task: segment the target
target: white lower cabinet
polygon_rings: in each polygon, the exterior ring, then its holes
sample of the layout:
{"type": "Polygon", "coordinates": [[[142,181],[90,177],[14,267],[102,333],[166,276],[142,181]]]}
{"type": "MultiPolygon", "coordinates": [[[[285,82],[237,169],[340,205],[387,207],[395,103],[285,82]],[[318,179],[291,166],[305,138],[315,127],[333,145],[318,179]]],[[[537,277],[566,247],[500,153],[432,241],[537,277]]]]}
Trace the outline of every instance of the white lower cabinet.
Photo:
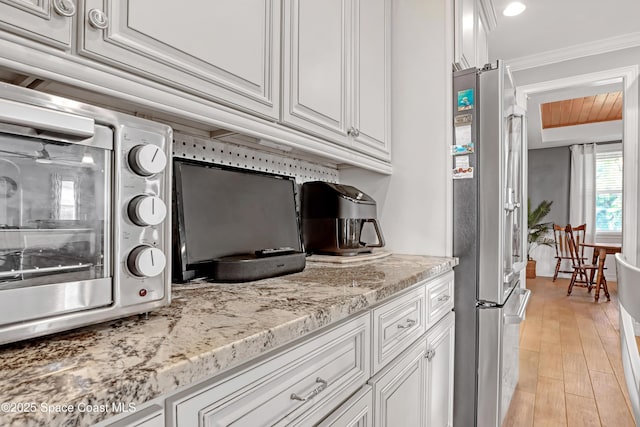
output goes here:
{"type": "Polygon", "coordinates": [[[282,349],[274,355],[263,357],[251,363],[159,400],[164,402],[164,411],[156,403],[131,416],[107,425],[112,426],[220,427],[232,425],[238,427],[285,426],[358,427],[451,427],[453,412],[454,314],[451,310],[453,297],[453,273],[451,272],[418,284],[363,313],[282,349]]]}
{"type": "Polygon", "coordinates": [[[437,325],[428,332],[426,337],[427,359],[426,375],[427,379],[427,404],[426,425],[430,427],[449,427],[453,425],[453,386],[454,364],[455,318],[454,312],[449,312],[437,325]]]}
{"type": "Polygon", "coordinates": [[[374,392],[374,426],[379,427],[411,426],[446,427],[452,426],[453,402],[454,320],[454,315],[451,311],[413,345],[371,380],[374,392]]]}
{"type": "Polygon", "coordinates": [[[364,385],[360,391],[353,396],[346,402],[334,411],[324,420],[317,427],[373,427],[373,394],[371,385],[364,385]]]}
{"type": "MultiPolygon", "coordinates": [[[[164,427],[164,414],[162,409],[158,404],[154,404],[136,412],[134,414],[114,422],[107,422],[106,427],[164,427]]],[[[100,423],[101,427],[106,424],[100,423]]]]}
{"type": "Polygon", "coordinates": [[[168,400],[167,411],[173,424],[182,427],[204,426],[209,427],[235,426],[310,425],[318,422],[360,388],[370,376],[370,313],[369,312],[291,348],[275,356],[254,364],[239,373],[217,381],[209,385],[200,385],[194,390],[189,390],[168,400]]]}
{"type": "Polygon", "coordinates": [[[372,380],[374,392],[374,426],[379,427],[393,427],[397,426],[410,427],[426,426],[426,407],[427,403],[426,380],[426,346],[423,339],[395,360],[384,370],[380,376],[372,380]]]}

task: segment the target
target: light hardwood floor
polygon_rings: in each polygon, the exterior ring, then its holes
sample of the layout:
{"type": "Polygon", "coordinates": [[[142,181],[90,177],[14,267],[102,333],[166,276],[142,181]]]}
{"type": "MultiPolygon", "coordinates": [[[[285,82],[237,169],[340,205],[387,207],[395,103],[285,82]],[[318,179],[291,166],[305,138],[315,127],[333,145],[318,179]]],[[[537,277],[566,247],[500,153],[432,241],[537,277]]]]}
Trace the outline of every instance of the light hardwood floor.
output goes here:
{"type": "Polygon", "coordinates": [[[601,293],[600,303],[594,303],[593,293],[588,294],[585,288],[574,288],[571,296],[566,296],[568,279],[557,279],[554,284],[550,278],[527,279],[527,287],[533,291],[525,321],[521,325],[519,384],[504,422],[504,427],[553,426],[581,427],[590,426],[615,427],[634,427],[623,371],[620,348],[618,306],[616,284],[610,283],[611,302],[607,302],[601,293]]]}

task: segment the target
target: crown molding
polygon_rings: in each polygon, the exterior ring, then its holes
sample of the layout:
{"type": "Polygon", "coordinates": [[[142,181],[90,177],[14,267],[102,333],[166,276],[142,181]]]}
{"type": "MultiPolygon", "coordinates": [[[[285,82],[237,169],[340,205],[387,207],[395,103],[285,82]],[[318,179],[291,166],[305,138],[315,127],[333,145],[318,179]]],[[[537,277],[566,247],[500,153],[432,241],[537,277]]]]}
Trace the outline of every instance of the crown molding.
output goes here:
{"type": "Polygon", "coordinates": [[[609,52],[633,47],[640,46],[640,32],[636,32],[587,43],[580,44],[527,56],[506,60],[505,63],[510,67],[512,71],[516,71],[543,66],[551,64],[609,52]]]}

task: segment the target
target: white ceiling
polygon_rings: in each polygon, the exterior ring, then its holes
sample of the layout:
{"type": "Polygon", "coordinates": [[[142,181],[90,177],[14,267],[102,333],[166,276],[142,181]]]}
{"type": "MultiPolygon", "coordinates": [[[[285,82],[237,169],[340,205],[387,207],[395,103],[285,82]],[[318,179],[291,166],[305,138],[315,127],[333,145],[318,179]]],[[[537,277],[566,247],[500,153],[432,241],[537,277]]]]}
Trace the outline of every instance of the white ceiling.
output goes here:
{"type": "Polygon", "coordinates": [[[490,60],[501,59],[507,60],[524,57],[550,51],[640,32],[640,0],[519,0],[528,7],[520,16],[506,17],[502,15],[503,8],[512,0],[493,0],[498,26],[488,34],[490,60]]]}
{"type": "MultiPolygon", "coordinates": [[[[514,17],[504,17],[502,11],[511,0],[491,0],[497,19],[497,26],[488,34],[489,60],[504,59],[508,64],[512,60],[540,56],[555,51],[571,54],[573,48],[587,51],[598,42],[626,39],[640,40],[640,0],[519,0],[528,7],[522,14],[514,17]]],[[[529,97],[527,104],[528,128],[528,149],[548,148],[582,142],[599,142],[621,139],[622,129],[622,121],[574,126],[555,129],[542,130],[540,112],[541,103],[586,96],[621,89],[621,83],[608,85],[612,82],[594,82],[588,86],[576,87],[536,94],[529,97]]]]}

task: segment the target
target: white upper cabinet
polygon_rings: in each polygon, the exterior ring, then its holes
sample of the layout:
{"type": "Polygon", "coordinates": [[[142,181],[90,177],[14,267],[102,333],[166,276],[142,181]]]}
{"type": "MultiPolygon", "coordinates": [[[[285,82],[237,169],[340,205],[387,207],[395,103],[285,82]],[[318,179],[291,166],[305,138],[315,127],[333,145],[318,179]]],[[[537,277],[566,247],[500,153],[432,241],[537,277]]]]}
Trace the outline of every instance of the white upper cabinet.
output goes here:
{"type": "Polygon", "coordinates": [[[463,69],[465,68],[476,67],[480,68],[488,62],[488,54],[487,35],[490,30],[495,27],[495,14],[491,2],[486,0],[455,0],[455,62],[463,69]]]}
{"type": "Polygon", "coordinates": [[[283,116],[284,122],[332,139],[347,137],[347,102],[349,53],[350,35],[347,26],[350,16],[348,1],[338,0],[285,0],[284,39],[284,60],[283,79],[284,83],[283,116]]]}
{"type": "Polygon", "coordinates": [[[460,64],[462,68],[467,68],[476,66],[476,47],[477,9],[477,0],[456,0],[455,3],[455,60],[460,64]]]}
{"type": "Polygon", "coordinates": [[[355,133],[354,138],[354,147],[370,154],[383,157],[388,156],[390,149],[389,145],[390,137],[390,96],[390,0],[361,0],[354,2],[354,53],[353,62],[354,66],[353,75],[353,104],[351,108],[351,134],[355,133]]]}
{"type": "Polygon", "coordinates": [[[155,110],[160,105],[190,104],[180,109],[192,121],[245,130],[267,140],[274,139],[318,155],[324,155],[333,162],[356,165],[386,173],[391,173],[390,138],[391,0],[192,0],[186,3],[152,0],[0,0],[0,38],[19,48],[6,50],[6,58],[26,64],[23,56],[33,49],[37,69],[74,79],[81,88],[109,94],[127,94],[133,101],[155,110]]]}
{"type": "Polygon", "coordinates": [[[279,118],[280,44],[280,28],[281,4],[279,0],[193,0],[186,4],[182,2],[159,2],[155,0],[84,0],[79,50],[81,54],[159,82],[234,107],[274,119],[279,118]]]}
{"type": "Polygon", "coordinates": [[[283,110],[282,119],[283,123],[383,159],[389,160],[390,53],[389,48],[390,22],[390,0],[285,0],[284,27],[283,110]]]}
{"type": "Polygon", "coordinates": [[[75,0],[0,0],[0,29],[14,33],[60,48],[66,49],[71,46],[72,34],[72,20],[76,12],[75,0]]]}

